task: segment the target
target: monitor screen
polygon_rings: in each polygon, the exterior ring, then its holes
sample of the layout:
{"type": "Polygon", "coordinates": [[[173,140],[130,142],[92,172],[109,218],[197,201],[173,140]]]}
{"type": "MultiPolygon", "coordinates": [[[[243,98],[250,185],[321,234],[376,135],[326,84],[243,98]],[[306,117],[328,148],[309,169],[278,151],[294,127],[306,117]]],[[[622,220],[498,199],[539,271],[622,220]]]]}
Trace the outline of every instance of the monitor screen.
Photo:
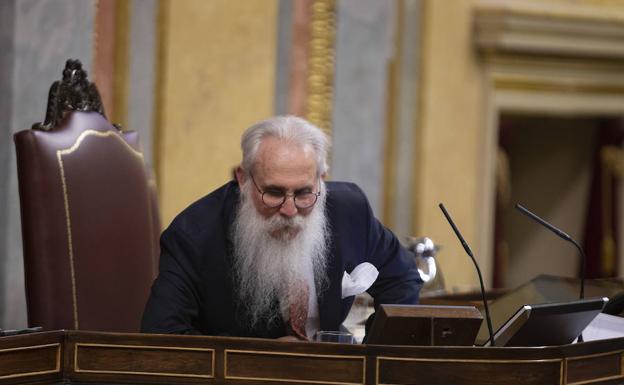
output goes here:
{"type": "MultiPolygon", "coordinates": [[[[601,311],[609,298],[604,297],[563,302],[535,304],[523,306],[494,334],[495,346],[542,346],[563,345],[571,343],[580,335],[583,330],[601,311]]],[[[486,346],[490,346],[490,341],[487,341],[486,346]]]]}
{"type": "MultiPolygon", "coordinates": [[[[541,275],[519,287],[512,290],[490,303],[489,308],[494,332],[502,327],[514,314],[520,308],[525,304],[530,304],[573,301],[579,299],[580,282],[578,279],[545,275],[541,275]]],[[[586,280],[585,285],[585,298],[607,297],[611,298],[624,290],[621,282],[606,280],[586,280]]],[[[484,345],[489,338],[486,322],[483,322],[475,342],[478,345],[484,345]]]]}

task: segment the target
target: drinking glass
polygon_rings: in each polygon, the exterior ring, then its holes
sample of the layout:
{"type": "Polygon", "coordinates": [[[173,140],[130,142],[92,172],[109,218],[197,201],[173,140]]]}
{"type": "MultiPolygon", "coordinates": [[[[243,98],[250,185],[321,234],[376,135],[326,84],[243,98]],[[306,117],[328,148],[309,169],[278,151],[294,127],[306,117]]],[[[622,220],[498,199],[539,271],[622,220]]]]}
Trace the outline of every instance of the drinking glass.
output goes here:
{"type": "Polygon", "coordinates": [[[356,343],[354,336],[351,333],[343,331],[318,331],[314,336],[313,341],[319,342],[341,343],[346,344],[352,344],[356,343]]]}

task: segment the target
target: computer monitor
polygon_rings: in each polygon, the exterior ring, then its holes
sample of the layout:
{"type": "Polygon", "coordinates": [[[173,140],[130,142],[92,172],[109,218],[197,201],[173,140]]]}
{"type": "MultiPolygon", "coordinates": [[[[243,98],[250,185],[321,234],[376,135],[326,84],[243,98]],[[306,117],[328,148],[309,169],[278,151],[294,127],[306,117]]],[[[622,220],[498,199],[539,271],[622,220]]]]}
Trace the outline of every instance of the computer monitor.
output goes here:
{"type": "MultiPolygon", "coordinates": [[[[542,346],[563,345],[571,343],[580,335],[585,327],[597,316],[608,301],[608,297],[562,302],[527,305],[523,306],[494,334],[495,346],[542,346]]],[[[489,347],[490,341],[488,340],[485,345],[489,347]]]]}
{"type": "MultiPolygon", "coordinates": [[[[521,307],[526,304],[531,304],[573,301],[579,299],[580,279],[547,275],[541,275],[493,300],[489,305],[489,310],[491,317],[493,330],[495,331],[502,327],[515,313],[521,307]]],[[[585,298],[612,297],[624,291],[623,283],[615,279],[606,279],[596,280],[592,279],[585,282],[585,298]]],[[[489,334],[486,322],[483,323],[475,341],[475,345],[484,345],[489,338],[489,334]]]]}

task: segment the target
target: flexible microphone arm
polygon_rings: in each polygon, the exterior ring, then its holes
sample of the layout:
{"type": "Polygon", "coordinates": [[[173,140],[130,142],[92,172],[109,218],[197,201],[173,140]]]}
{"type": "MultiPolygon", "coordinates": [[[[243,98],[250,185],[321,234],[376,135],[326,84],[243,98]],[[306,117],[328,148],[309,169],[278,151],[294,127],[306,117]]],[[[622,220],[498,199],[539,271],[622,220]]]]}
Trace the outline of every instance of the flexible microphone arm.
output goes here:
{"type": "Polygon", "coordinates": [[[580,299],[584,299],[584,287],[586,271],[586,256],[584,252],[578,243],[570,236],[566,233],[547,222],[521,205],[516,203],[515,207],[522,213],[528,217],[539,223],[554,233],[561,238],[567,241],[572,243],[578,250],[582,258],[581,265],[581,274],[580,295],[580,299]]]}
{"type": "Polygon", "coordinates": [[[473,262],[475,266],[477,271],[480,284],[482,298],[486,315],[486,320],[488,328],[491,344],[491,346],[495,346],[494,335],[488,306],[487,301],[485,297],[485,291],[481,272],[479,266],[474,257],[472,251],[454,223],[447,211],[442,203],[440,203],[439,206],[447,220],[451,226],[457,237],[460,241],[464,249],[469,256],[473,262]]]}

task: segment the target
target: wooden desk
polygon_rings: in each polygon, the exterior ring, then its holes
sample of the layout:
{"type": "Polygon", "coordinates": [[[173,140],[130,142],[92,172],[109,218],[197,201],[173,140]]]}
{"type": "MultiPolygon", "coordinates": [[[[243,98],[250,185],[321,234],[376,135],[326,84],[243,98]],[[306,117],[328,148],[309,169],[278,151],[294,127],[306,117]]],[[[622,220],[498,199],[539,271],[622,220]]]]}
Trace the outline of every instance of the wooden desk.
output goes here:
{"type": "Polygon", "coordinates": [[[624,338],[563,346],[540,348],[416,347],[306,343],[237,338],[104,333],[75,331],[57,331],[0,338],[0,384],[32,383],[49,384],[105,383],[174,384],[321,384],[510,384],[624,384],[624,338]]]}

